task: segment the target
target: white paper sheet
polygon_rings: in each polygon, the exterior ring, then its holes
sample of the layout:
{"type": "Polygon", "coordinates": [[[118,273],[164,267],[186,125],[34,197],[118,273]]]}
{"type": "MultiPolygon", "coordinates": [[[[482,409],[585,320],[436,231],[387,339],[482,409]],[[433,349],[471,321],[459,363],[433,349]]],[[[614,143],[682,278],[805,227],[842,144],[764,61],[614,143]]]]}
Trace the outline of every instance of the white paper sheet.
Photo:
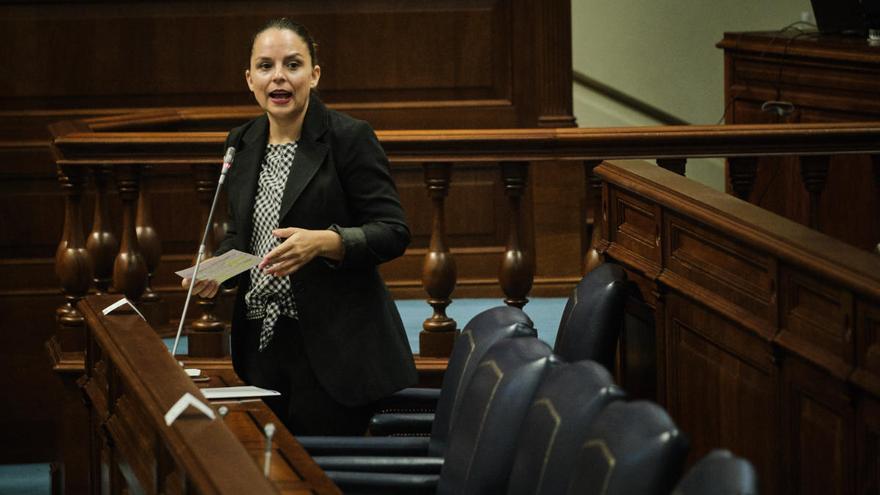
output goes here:
{"type": "Polygon", "coordinates": [[[116,309],[124,305],[129,305],[140,317],[146,321],[146,319],[142,313],[129,301],[124,297],[119,300],[105,308],[102,311],[105,316],[107,315],[116,309]]]}
{"type": "Polygon", "coordinates": [[[232,387],[201,388],[201,391],[207,399],[227,399],[248,398],[268,396],[275,396],[280,395],[280,392],[253,386],[236,386],[232,387]]]}
{"type": "Polygon", "coordinates": [[[168,411],[164,417],[167,426],[171,426],[176,420],[189,406],[193,406],[200,411],[211,420],[215,419],[214,411],[208,406],[196,398],[188,392],[185,392],[181,397],[168,411]]]}
{"type": "MultiPolygon", "coordinates": [[[[234,276],[257,265],[261,261],[260,257],[233,249],[220,256],[207,259],[200,264],[198,276],[199,280],[215,280],[221,283],[234,276]]],[[[174,273],[183,278],[192,278],[195,266],[174,273]]]]}

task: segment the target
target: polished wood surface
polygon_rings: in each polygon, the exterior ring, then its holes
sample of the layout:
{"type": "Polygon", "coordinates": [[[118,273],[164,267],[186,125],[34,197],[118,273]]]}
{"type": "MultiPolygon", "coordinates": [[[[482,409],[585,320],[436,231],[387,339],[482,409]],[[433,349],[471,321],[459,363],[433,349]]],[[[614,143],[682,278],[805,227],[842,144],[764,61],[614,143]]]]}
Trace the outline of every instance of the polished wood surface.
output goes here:
{"type": "MultiPolygon", "coordinates": [[[[726,122],[732,124],[767,123],[825,123],[880,120],[880,46],[872,46],[861,36],[822,35],[814,32],[791,29],[783,32],[726,33],[718,46],[724,50],[725,76],[726,122]]],[[[804,162],[792,157],[770,157],[760,159],[750,178],[753,187],[739,196],[762,207],[866,250],[877,251],[880,240],[880,184],[872,179],[877,168],[869,158],[862,156],[846,157],[838,156],[804,162]]],[[[741,167],[728,164],[729,186],[735,190],[737,180],[742,180],[741,167]]]]}
{"type": "Polygon", "coordinates": [[[625,387],[657,384],[657,399],[666,406],[691,441],[691,462],[712,448],[725,447],[749,459],[756,466],[763,493],[870,493],[877,488],[878,461],[876,422],[867,418],[880,396],[880,369],[875,361],[877,315],[880,310],[880,257],[644,162],[619,161],[603,163],[595,170],[602,180],[605,205],[599,251],[610,261],[624,265],[653,312],[656,338],[647,344],[624,336],[622,354],[643,355],[657,363],[655,370],[626,374],[625,387]]]}
{"type": "MultiPolygon", "coordinates": [[[[166,426],[163,415],[186,393],[208,403],[148,324],[132,311],[123,309],[105,316],[101,311],[120,296],[87,296],[78,306],[87,321],[86,375],[80,381],[90,418],[92,493],[230,493],[341,493],[312,460],[262,401],[224,403],[230,412],[222,418],[218,412],[219,401],[211,404],[217,416],[213,421],[191,407],[170,426],[166,426]],[[270,422],[276,425],[277,433],[273,440],[273,455],[268,480],[262,472],[264,444],[263,426],[270,422]]],[[[241,383],[228,368],[211,368],[205,369],[211,380],[201,386],[229,386],[241,383]]],[[[209,364],[195,360],[187,365],[209,364]]]]}

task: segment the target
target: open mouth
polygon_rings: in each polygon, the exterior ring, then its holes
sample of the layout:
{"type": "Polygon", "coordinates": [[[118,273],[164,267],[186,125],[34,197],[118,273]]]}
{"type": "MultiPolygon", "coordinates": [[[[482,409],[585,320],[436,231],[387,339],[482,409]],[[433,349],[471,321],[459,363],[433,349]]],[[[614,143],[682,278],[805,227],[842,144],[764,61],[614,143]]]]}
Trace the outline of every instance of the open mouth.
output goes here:
{"type": "Polygon", "coordinates": [[[277,103],[281,104],[286,103],[291,99],[293,94],[291,92],[284,90],[275,90],[271,92],[270,91],[269,96],[273,103],[277,103]]]}

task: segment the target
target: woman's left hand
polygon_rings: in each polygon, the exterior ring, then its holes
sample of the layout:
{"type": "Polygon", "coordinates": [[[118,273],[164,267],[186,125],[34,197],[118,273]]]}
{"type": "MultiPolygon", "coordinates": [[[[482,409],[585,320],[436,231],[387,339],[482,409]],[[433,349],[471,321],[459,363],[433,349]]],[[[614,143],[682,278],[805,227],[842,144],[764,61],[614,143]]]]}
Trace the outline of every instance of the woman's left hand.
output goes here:
{"type": "Polygon", "coordinates": [[[331,230],[311,230],[292,227],[272,230],[272,234],[277,237],[286,239],[266,255],[258,266],[268,274],[280,277],[289,275],[299,269],[317,256],[324,256],[331,259],[338,260],[342,258],[343,247],[341,237],[335,232],[331,230]]]}

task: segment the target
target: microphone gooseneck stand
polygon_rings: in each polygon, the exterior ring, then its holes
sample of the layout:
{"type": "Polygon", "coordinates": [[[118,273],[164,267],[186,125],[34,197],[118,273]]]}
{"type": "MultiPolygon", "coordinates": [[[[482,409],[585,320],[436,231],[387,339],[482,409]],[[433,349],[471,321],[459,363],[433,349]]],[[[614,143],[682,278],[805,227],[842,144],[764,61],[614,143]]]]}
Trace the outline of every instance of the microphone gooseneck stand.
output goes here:
{"type": "Polygon", "coordinates": [[[223,166],[214,196],[197,256],[193,274],[189,285],[173,346],[170,353],[175,356],[185,322],[185,318],[192,295],[193,289],[197,280],[200,265],[205,253],[207,237],[211,228],[213,215],[218,199],[221,188],[225,180],[228,171],[232,164],[234,157],[236,151],[234,147],[229,147],[224,155],[223,166]]]}

